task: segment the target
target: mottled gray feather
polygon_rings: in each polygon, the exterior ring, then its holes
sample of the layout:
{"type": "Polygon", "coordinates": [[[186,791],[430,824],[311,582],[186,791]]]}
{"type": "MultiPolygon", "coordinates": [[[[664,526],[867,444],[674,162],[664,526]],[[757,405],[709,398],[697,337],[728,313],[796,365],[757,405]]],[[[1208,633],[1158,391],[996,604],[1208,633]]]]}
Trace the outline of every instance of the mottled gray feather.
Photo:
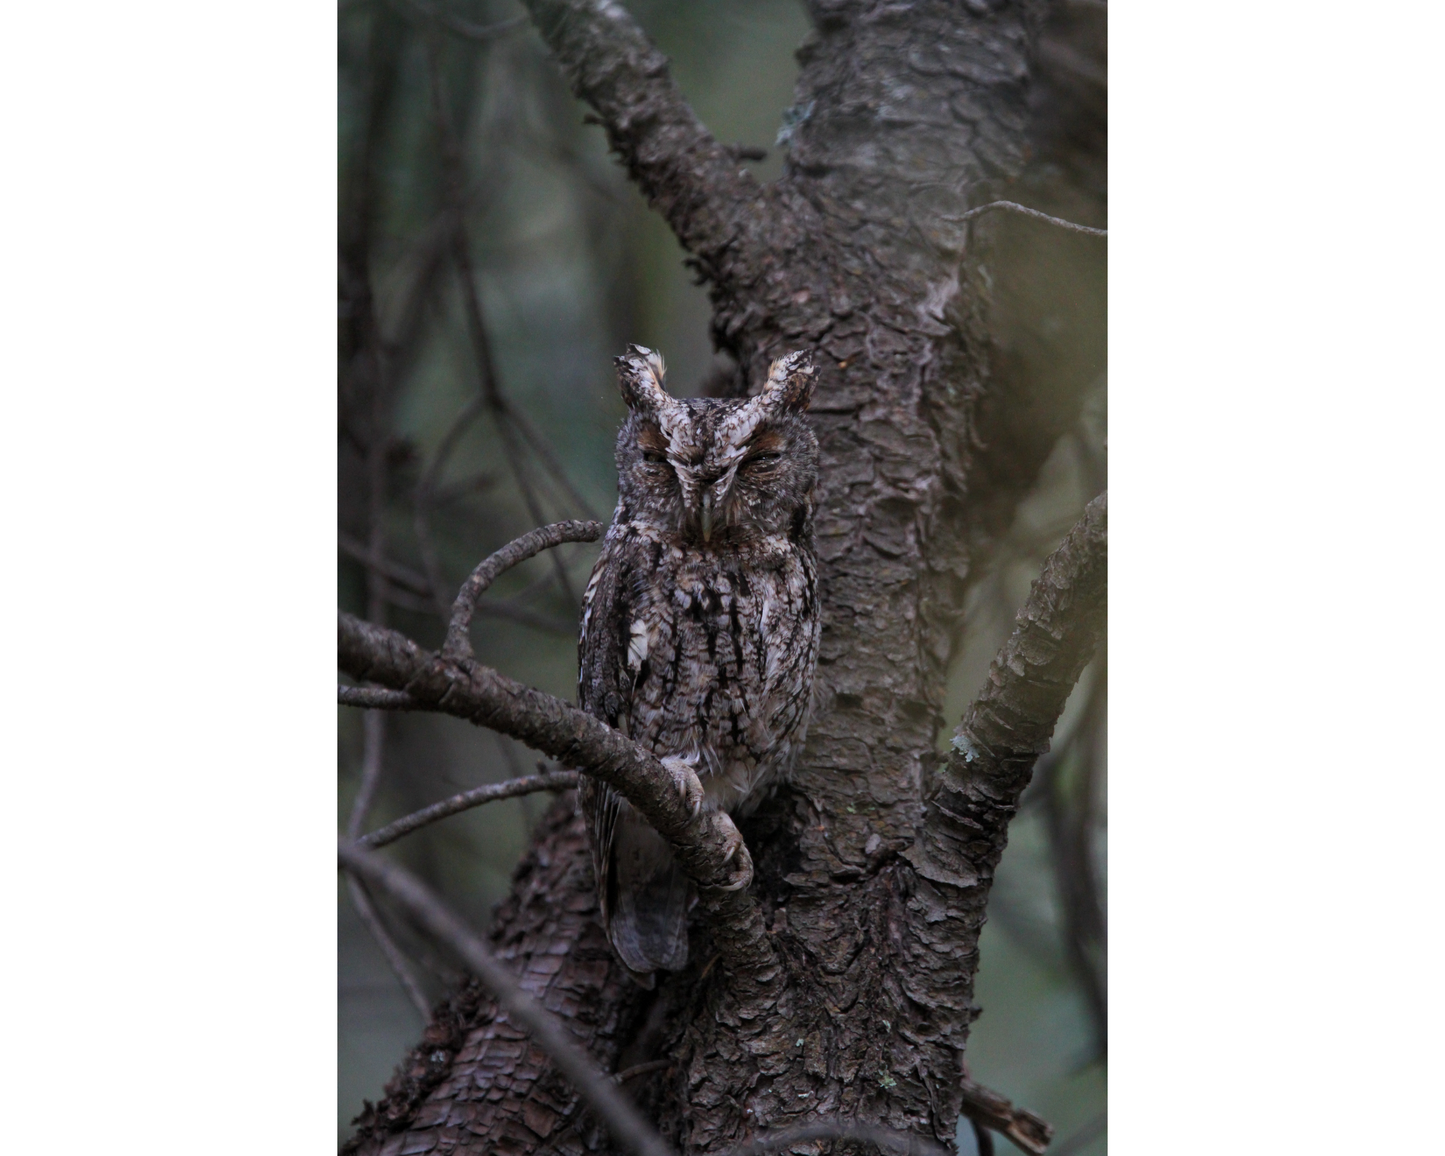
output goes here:
{"type": "MultiPolygon", "coordinates": [[[[580,645],[579,704],[663,758],[688,759],[704,786],[705,807],[743,814],[789,769],[805,734],[819,633],[812,513],[818,454],[816,439],[802,414],[811,393],[811,370],[800,354],[778,361],[760,396],[749,400],[672,399],[662,390],[662,359],[634,346],[618,363],[623,396],[631,412],[618,437],[619,503],[584,599],[580,645]]],[[[645,983],[655,970],[675,970],[686,964],[689,888],[666,843],[611,789],[584,777],[580,799],[589,823],[603,922],[620,958],[645,983]]]]}

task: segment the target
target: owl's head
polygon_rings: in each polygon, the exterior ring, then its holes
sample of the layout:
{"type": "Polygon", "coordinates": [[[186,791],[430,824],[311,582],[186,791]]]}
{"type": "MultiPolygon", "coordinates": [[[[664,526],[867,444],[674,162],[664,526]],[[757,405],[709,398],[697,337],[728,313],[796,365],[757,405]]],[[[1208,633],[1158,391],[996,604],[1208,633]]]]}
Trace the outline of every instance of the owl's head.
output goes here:
{"type": "Polygon", "coordinates": [[[665,367],[660,354],[634,345],[616,359],[621,395],[630,412],[619,433],[616,455],[623,520],[680,535],[687,541],[718,547],[772,534],[801,535],[810,524],[819,453],[817,440],[804,417],[813,389],[813,368],[807,352],[795,352],[773,362],[761,393],[749,399],[674,399],[664,389],[665,367]]]}

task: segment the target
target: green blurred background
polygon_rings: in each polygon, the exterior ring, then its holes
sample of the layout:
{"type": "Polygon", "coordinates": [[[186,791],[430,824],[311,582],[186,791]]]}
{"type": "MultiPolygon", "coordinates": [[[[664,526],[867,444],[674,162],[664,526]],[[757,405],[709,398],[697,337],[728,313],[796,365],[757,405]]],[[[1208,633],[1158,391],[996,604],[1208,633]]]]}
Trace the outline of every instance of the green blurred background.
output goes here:
{"type": "MultiPolygon", "coordinates": [[[[375,519],[392,577],[379,601],[389,622],[430,646],[442,636],[427,570],[450,592],[480,558],[545,517],[609,516],[616,491],[611,449],[621,415],[610,360],[629,341],[663,350],[675,392],[696,393],[729,366],[711,351],[708,304],[670,233],[608,156],[600,128],[586,124],[537,36],[511,3],[356,0],[339,11],[339,171],[341,191],[340,604],[359,614],[369,610],[364,556],[375,519]],[[451,196],[461,204],[498,386],[518,420],[500,422],[476,403],[480,379],[448,243],[451,196]],[[449,170],[436,108],[450,126],[460,160],[449,170]],[[368,282],[380,345],[365,339],[368,282]],[[555,453],[555,470],[527,441],[528,431],[555,453]]],[[[984,930],[976,1023],[967,1055],[972,1075],[1055,1125],[1054,1152],[1103,1154],[1107,1047],[1104,1011],[1105,732],[1102,660],[1086,673],[1013,827],[984,930]]],[[[1015,218],[996,218],[987,268],[995,293],[991,323],[1000,349],[1047,394],[1087,389],[1083,418],[1057,445],[991,569],[974,587],[947,694],[950,728],[980,684],[1039,565],[1105,481],[1105,245],[1015,218]]],[[[765,161],[747,162],[763,180],[779,176],[785,155],[773,144],[797,74],[793,55],[809,24],[796,0],[652,0],[628,7],[666,54],[682,89],[719,140],[768,150],[765,161]]],[[[420,1035],[422,1019],[339,886],[339,1139],[420,1035]]],[[[547,557],[505,574],[486,598],[512,615],[480,617],[475,634],[480,660],[571,701],[575,682],[575,594],[584,586],[596,546],[564,547],[567,591],[547,557]]],[[[471,786],[532,772],[538,757],[519,745],[453,719],[388,715],[371,827],[471,786]]],[[[399,843],[393,851],[479,926],[485,925],[549,795],[495,803],[435,825],[399,843]]],[[[1092,196],[1069,171],[1030,170],[1010,196],[1065,215],[1092,196]]],[[[361,712],[339,710],[339,823],[345,829],[361,779],[361,712]]],[[[404,928],[390,924],[428,998],[440,997],[454,971],[404,928]]]]}

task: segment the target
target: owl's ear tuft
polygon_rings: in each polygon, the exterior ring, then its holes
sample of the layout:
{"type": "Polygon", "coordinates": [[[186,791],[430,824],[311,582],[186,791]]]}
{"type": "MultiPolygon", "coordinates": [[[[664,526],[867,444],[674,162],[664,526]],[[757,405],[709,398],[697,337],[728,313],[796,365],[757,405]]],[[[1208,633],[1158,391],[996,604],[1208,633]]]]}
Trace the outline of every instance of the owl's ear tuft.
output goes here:
{"type": "Polygon", "coordinates": [[[774,361],[770,368],[767,381],[760,395],[769,409],[778,409],[801,413],[806,410],[812,398],[815,382],[815,369],[811,352],[807,350],[800,350],[788,354],[774,361]]]}
{"type": "Polygon", "coordinates": [[[666,369],[661,353],[636,345],[629,345],[626,352],[615,359],[621,397],[630,410],[655,415],[675,405],[676,401],[667,394],[664,387],[666,369]]]}

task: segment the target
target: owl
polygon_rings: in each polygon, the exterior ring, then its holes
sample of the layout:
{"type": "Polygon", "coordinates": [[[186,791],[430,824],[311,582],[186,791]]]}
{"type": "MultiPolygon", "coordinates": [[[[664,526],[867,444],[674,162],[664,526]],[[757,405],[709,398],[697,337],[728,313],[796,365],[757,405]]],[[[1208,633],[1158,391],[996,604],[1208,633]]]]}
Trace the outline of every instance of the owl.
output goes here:
{"type": "MultiPolygon", "coordinates": [[[[787,773],[805,737],[820,631],[812,515],[820,449],[804,415],[812,394],[814,372],[805,352],[775,360],[760,395],[749,399],[674,399],[664,390],[664,360],[655,352],[632,345],[616,362],[621,395],[629,411],[616,442],[619,502],[584,596],[580,635],[579,705],[632,738],[672,767],[690,766],[704,787],[703,807],[743,816],[787,773]]],[[[579,795],[589,830],[603,924],[618,956],[639,981],[650,988],[657,970],[679,970],[687,961],[690,888],[667,843],[617,792],[584,775],[579,795]]]]}

